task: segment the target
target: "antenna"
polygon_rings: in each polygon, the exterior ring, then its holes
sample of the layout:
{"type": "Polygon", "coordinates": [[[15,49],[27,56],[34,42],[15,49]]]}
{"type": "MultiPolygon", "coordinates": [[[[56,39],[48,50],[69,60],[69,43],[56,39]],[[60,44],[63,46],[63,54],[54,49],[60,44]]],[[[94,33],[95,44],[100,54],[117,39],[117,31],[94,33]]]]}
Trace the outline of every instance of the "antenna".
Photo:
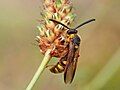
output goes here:
{"type": "MultiPolygon", "coordinates": [[[[80,27],[93,21],[95,21],[95,19],[92,19],[88,20],[84,22],[75,28],[74,27],[75,30],[80,27]]],[[[60,24],[68,29],[72,29],[68,27],[60,22],[57,21],[52,19],[49,19],[49,20],[54,22],[60,24]]]]}
{"type": "Polygon", "coordinates": [[[68,29],[70,29],[70,28],[60,22],[57,21],[52,19],[49,19],[49,20],[54,22],[60,24],[68,29]]]}
{"type": "Polygon", "coordinates": [[[89,20],[84,22],[75,28],[73,29],[76,29],[80,27],[93,21],[95,21],[95,19],[91,19],[89,20]]]}

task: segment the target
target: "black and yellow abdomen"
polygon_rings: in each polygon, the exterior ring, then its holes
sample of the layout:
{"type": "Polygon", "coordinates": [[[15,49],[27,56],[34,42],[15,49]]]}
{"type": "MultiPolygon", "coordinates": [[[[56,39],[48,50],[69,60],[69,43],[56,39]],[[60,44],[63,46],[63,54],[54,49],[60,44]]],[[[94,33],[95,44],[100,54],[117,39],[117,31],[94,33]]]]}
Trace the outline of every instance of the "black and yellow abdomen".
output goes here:
{"type": "Polygon", "coordinates": [[[65,61],[60,61],[49,70],[53,73],[57,73],[55,74],[60,73],[61,73],[65,70],[66,62],[68,61],[63,60],[65,61]]]}

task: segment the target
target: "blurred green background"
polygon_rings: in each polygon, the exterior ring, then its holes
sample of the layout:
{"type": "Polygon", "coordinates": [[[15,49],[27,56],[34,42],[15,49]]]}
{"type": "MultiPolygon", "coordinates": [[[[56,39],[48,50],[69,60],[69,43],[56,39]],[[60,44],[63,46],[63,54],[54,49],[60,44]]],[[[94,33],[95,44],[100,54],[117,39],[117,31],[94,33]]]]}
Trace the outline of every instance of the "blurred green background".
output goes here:
{"type": "MultiPolygon", "coordinates": [[[[77,15],[76,21],[74,22],[78,24],[90,18],[96,18],[96,22],[85,26],[80,29],[79,34],[82,37],[81,48],[80,47],[81,56],[79,59],[78,66],[76,74],[74,81],[71,85],[65,85],[63,81],[63,74],[56,75],[52,74],[46,69],[37,82],[33,90],[120,90],[120,0],[72,0],[75,12],[77,15]]],[[[35,42],[34,39],[37,34],[38,36],[38,31],[35,29],[38,24],[37,19],[41,18],[40,13],[42,9],[42,0],[0,0],[0,90],[24,90],[30,81],[37,69],[42,60],[43,56],[39,51],[39,49],[37,46],[30,44],[35,42]]]]}

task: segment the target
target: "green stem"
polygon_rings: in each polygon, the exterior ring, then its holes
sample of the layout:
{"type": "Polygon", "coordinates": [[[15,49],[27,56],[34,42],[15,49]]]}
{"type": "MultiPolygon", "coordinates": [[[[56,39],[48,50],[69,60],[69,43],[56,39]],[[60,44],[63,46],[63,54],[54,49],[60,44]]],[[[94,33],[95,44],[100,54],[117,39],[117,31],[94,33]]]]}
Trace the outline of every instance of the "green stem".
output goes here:
{"type": "Polygon", "coordinates": [[[37,72],[36,72],[31,81],[27,87],[26,90],[32,90],[32,89],[39,77],[41,75],[49,61],[50,61],[51,58],[50,53],[51,49],[48,49],[45,54],[44,58],[42,62],[38,68],[37,72]]]}

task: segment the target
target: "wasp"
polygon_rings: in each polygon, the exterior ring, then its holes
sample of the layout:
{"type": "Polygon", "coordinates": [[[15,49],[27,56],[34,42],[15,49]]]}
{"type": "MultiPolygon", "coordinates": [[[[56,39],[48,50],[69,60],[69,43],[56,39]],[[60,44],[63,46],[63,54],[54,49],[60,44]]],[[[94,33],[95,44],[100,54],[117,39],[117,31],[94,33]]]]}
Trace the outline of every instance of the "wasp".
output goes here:
{"type": "Polygon", "coordinates": [[[64,81],[67,85],[68,82],[69,84],[73,81],[75,74],[78,60],[79,54],[79,49],[81,38],[76,34],[78,33],[77,29],[82,26],[93,21],[95,21],[95,19],[91,19],[87,21],[86,21],[83,23],[74,28],[70,28],[62,23],[52,19],[49,19],[49,20],[54,22],[63,26],[67,29],[67,38],[68,46],[67,44],[68,50],[67,54],[66,52],[64,53],[63,54],[60,58],[56,65],[55,65],[51,68],[50,69],[51,72],[57,74],[55,73],[60,73],[64,72],[64,81]]]}

